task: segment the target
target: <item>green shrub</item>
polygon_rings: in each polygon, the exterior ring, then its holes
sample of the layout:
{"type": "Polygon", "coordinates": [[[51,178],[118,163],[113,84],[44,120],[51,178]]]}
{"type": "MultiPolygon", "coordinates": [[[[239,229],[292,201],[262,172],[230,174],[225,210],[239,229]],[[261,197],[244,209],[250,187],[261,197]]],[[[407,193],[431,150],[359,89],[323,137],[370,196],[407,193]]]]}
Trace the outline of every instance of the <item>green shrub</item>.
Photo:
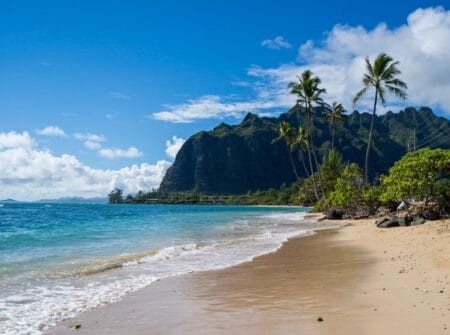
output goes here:
{"type": "Polygon", "coordinates": [[[426,202],[433,198],[440,197],[450,197],[450,150],[442,149],[436,149],[432,150],[427,148],[406,154],[402,159],[396,162],[389,172],[388,176],[382,179],[381,184],[383,191],[379,198],[382,202],[399,201],[410,199],[422,199],[426,202]]]}

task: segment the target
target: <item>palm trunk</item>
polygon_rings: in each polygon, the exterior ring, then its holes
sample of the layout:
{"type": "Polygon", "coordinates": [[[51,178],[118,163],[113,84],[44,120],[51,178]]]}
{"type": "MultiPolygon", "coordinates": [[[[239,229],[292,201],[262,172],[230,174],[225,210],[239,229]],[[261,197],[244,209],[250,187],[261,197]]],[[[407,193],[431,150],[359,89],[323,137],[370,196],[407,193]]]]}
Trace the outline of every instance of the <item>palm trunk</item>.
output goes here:
{"type": "Polygon", "coordinates": [[[307,120],[306,120],[308,131],[308,135],[307,133],[308,139],[307,150],[309,159],[309,163],[311,172],[311,176],[313,185],[313,191],[317,201],[319,198],[317,186],[315,178],[316,178],[315,175],[312,161],[310,143],[311,145],[311,129],[310,131],[311,123],[311,119],[310,112],[308,108],[308,104],[306,102],[305,104],[305,109],[307,120]]]}
{"type": "Polygon", "coordinates": [[[373,131],[376,112],[377,101],[378,95],[378,88],[376,88],[374,101],[373,110],[370,127],[366,152],[365,159],[365,183],[368,184],[369,178],[369,162],[370,150],[372,142],[373,131]]]}
{"type": "Polygon", "coordinates": [[[335,130],[334,118],[332,121],[332,135],[331,148],[333,151],[334,147],[335,131],[336,129],[335,130]]]}
{"type": "Polygon", "coordinates": [[[317,172],[319,184],[322,194],[326,196],[325,190],[324,190],[322,182],[321,174],[320,170],[320,166],[318,162],[317,156],[316,155],[314,146],[312,146],[312,152],[316,167],[317,167],[317,172]]]}
{"type": "Polygon", "coordinates": [[[312,107],[310,103],[309,105],[309,112],[310,116],[309,120],[310,124],[309,123],[310,131],[310,137],[311,149],[316,167],[317,171],[318,179],[320,188],[321,188],[322,195],[326,195],[323,187],[321,175],[320,171],[320,167],[318,163],[317,157],[315,152],[315,148],[313,140],[313,120],[312,107]]]}
{"type": "Polygon", "coordinates": [[[286,146],[288,153],[289,158],[295,175],[295,176],[298,181],[299,177],[294,163],[291,152],[288,146],[286,146]]]}
{"type": "Polygon", "coordinates": [[[307,145],[307,151],[309,158],[309,163],[311,172],[311,176],[313,185],[313,191],[317,201],[318,199],[319,201],[319,194],[318,196],[317,186],[316,184],[314,171],[312,162],[311,151],[308,143],[307,145]]]}
{"type": "Polygon", "coordinates": [[[306,177],[309,177],[310,175],[306,166],[305,159],[305,158],[301,149],[300,148],[298,152],[299,158],[299,159],[302,163],[304,170],[306,174],[306,177]]]}

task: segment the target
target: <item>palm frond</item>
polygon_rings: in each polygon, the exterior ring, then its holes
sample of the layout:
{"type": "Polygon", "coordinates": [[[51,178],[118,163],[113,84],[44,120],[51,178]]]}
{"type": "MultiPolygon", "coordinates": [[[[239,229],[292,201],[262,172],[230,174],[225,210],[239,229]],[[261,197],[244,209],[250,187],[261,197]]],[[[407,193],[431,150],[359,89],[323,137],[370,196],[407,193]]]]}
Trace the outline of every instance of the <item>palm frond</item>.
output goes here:
{"type": "Polygon", "coordinates": [[[374,77],[380,77],[386,69],[389,64],[389,63],[393,61],[392,57],[388,55],[385,53],[380,53],[376,58],[374,62],[373,68],[374,72],[374,77]]]}
{"type": "Polygon", "coordinates": [[[399,88],[394,86],[386,85],[386,87],[391,94],[401,99],[406,99],[407,95],[406,92],[399,88]]]}
{"type": "Polygon", "coordinates": [[[370,76],[373,77],[375,76],[374,73],[373,67],[371,63],[370,62],[369,57],[367,57],[365,58],[366,66],[367,70],[370,76]]]}
{"type": "Polygon", "coordinates": [[[357,105],[356,104],[366,93],[368,89],[367,85],[366,87],[365,87],[358,92],[355,96],[353,100],[353,105],[357,105]]]}
{"type": "Polygon", "coordinates": [[[378,95],[380,99],[383,106],[385,105],[385,89],[382,87],[378,87],[378,95]]]}
{"type": "Polygon", "coordinates": [[[406,89],[408,88],[406,83],[401,80],[397,78],[387,81],[386,82],[387,85],[396,87],[406,89]]]}

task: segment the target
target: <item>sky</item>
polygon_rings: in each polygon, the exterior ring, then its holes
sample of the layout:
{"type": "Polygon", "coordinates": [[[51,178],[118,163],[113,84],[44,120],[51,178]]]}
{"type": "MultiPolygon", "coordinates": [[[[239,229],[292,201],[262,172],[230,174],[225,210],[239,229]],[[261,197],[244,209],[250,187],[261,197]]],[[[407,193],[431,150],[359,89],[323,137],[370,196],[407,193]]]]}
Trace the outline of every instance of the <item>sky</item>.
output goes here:
{"type": "MultiPolygon", "coordinates": [[[[249,112],[275,116],[288,110],[296,100],[286,89],[287,84],[308,67],[320,77],[327,91],[326,102],[340,101],[349,112],[353,109],[351,98],[360,89],[365,57],[373,58],[380,52],[387,52],[400,62],[401,77],[409,86],[407,101],[400,101],[390,98],[380,114],[389,109],[397,111],[407,106],[431,106],[436,113],[448,118],[450,113],[450,1],[382,1],[372,2],[350,1],[257,1],[0,1],[0,198],[31,200],[69,196],[103,196],[116,186],[132,193],[157,187],[185,140],[198,131],[211,129],[221,122],[236,124],[249,112]]],[[[362,111],[370,111],[371,94],[354,108],[362,111]]]]}

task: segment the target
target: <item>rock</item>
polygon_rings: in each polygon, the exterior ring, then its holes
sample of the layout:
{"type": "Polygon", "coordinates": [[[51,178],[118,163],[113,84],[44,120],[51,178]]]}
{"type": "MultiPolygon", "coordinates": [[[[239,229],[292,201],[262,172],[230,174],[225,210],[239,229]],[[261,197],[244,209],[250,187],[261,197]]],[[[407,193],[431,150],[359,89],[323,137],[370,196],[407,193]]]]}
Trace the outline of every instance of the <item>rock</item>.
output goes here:
{"type": "Polygon", "coordinates": [[[419,225],[425,223],[426,220],[421,216],[419,215],[415,215],[411,223],[409,224],[412,226],[419,225]]]}
{"type": "Polygon", "coordinates": [[[376,226],[378,226],[383,223],[391,219],[389,217],[385,217],[380,219],[379,219],[375,221],[376,226]]]}
{"type": "Polygon", "coordinates": [[[69,327],[75,330],[79,330],[82,326],[81,324],[74,324],[76,325],[72,325],[69,327]]]}
{"type": "Polygon", "coordinates": [[[329,208],[326,213],[326,218],[329,219],[342,219],[344,214],[344,211],[340,209],[330,208],[329,208]]]}
{"type": "Polygon", "coordinates": [[[423,212],[422,215],[426,220],[438,220],[440,217],[439,213],[435,211],[430,209],[423,212]]]}
{"type": "Polygon", "coordinates": [[[376,224],[378,228],[384,228],[397,227],[401,225],[400,222],[401,221],[397,218],[384,218],[379,220],[378,221],[377,219],[376,224]]]}
{"type": "Polygon", "coordinates": [[[405,210],[409,207],[407,205],[403,200],[397,208],[397,211],[404,210],[405,210]]]}
{"type": "Polygon", "coordinates": [[[324,321],[322,317],[318,317],[317,321],[319,322],[323,322],[324,321]]]}

